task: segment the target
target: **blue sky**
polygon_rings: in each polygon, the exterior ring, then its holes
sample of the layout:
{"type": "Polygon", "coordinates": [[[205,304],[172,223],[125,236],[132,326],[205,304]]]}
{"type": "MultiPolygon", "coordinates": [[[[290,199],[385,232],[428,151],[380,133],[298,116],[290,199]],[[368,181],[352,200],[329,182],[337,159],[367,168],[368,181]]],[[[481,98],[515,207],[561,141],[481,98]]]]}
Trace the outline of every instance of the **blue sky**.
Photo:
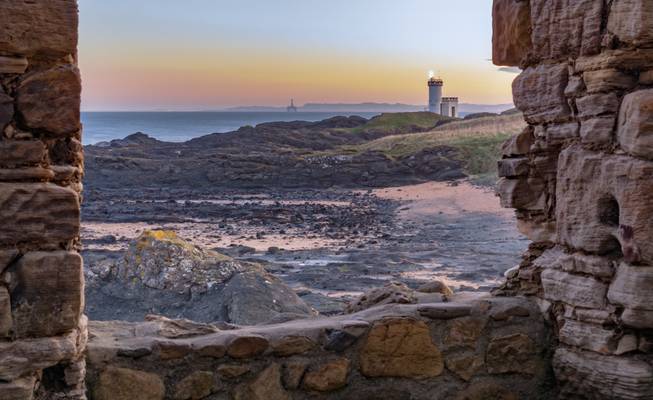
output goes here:
{"type": "Polygon", "coordinates": [[[498,71],[488,60],[491,56],[491,0],[463,0],[453,1],[431,0],[330,0],[266,0],[215,1],[203,0],[80,0],[80,63],[85,80],[84,109],[123,109],[219,107],[248,104],[272,105],[285,103],[290,95],[301,102],[370,101],[421,103],[425,94],[424,80],[430,68],[446,79],[445,93],[460,96],[464,102],[489,103],[510,102],[510,82],[515,75],[498,71]]]}

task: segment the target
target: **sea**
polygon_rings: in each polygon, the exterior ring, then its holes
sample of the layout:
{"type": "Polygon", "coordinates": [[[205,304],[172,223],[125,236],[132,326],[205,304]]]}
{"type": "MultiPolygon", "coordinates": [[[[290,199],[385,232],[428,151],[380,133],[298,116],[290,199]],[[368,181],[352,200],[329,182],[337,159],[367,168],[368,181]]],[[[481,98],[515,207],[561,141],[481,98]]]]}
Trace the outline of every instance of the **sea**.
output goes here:
{"type": "Polygon", "coordinates": [[[294,113],[282,112],[82,112],[81,118],[84,126],[83,143],[86,145],[120,139],[137,132],[141,132],[162,141],[175,142],[181,142],[208,134],[234,131],[243,126],[280,121],[320,121],[331,117],[357,115],[368,119],[380,113],[373,112],[298,112],[294,113]]]}

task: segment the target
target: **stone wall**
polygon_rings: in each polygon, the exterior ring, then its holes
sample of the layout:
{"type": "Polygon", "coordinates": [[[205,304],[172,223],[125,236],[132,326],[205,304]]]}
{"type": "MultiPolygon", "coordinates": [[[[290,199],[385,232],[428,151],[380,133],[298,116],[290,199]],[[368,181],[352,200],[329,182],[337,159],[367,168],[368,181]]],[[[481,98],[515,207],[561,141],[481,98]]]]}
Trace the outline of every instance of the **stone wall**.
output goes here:
{"type": "Polygon", "coordinates": [[[497,65],[518,66],[524,70],[513,83],[514,103],[522,111],[529,126],[505,145],[499,167],[502,178],[498,189],[503,206],[516,209],[520,230],[534,241],[519,267],[499,293],[533,295],[548,316],[559,341],[552,363],[564,397],[603,399],[653,399],[653,0],[494,0],[494,61],[497,65]]]}
{"type": "Polygon", "coordinates": [[[555,399],[556,392],[550,369],[549,338],[537,305],[523,298],[493,298],[488,296],[473,301],[422,305],[387,305],[344,316],[287,322],[279,325],[248,327],[213,326],[155,317],[144,323],[110,322],[90,322],[91,338],[88,345],[88,384],[90,397],[95,400],[228,399],[243,400],[330,399],[357,399],[430,400],[439,399],[480,400],[555,399]]]}
{"type": "Polygon", "coordinates": [[[85,398],[83,381],[85,365],[82,355],[86,340],[86,322],[83,316],[83,287],[82,260],[79,254],[79,217],[82,165],[81,129],[79,112],[81,84],[76,62],[78,12],[76,0],[51,0],[45,1],[7,0],[0,2],[0,399],[9,400],[40,398],[73,399],[85,398]]]}

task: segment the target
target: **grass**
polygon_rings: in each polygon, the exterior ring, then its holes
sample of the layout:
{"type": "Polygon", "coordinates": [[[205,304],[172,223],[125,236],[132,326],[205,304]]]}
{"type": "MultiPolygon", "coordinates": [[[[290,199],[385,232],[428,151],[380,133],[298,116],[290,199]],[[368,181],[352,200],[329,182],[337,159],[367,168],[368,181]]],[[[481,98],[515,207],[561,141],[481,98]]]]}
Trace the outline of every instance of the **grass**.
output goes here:
{"type": "Polygon", "coordinates": [[[431,129],[444,122],[453,120],[452,118],[440,116],[440,115],[428,112],[405,112],[401,113],[385,113],[373,118],[367,123],[360,127],[354,128],[350,131],[354,133],[359,133],[367,131],[380,130],[388,132],[399,132],[408,133],[411,131],[431,129]]]}

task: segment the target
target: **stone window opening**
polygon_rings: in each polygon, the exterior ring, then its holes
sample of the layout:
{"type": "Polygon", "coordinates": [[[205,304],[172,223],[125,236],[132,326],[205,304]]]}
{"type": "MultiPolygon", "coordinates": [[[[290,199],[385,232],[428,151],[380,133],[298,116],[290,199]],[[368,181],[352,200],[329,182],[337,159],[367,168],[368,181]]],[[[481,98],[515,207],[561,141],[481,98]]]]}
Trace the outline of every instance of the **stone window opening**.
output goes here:
{"type": "Polygon", "coordinates": [[[612,195],[608,195],[599,199],[598,204],[598,214],[599,222],[605,225],[612,227],[618,227],[620,224],[620,207],[618,202],[612,195]]]}

